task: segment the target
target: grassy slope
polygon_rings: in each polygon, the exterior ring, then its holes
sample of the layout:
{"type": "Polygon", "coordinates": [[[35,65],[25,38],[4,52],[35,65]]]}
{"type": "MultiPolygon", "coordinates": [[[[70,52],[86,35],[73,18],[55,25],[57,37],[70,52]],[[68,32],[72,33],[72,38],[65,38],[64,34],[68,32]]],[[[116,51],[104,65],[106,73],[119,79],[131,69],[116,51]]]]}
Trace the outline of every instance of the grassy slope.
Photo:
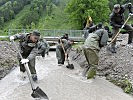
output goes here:
{"type": "Polygon", "coordinates": [[[23,10],[20,11],[15,17],[15,19],[10,20],[10,21],[5,23],[4,26],[4,30],[12,29],[19,28],[19,26],[18,28],[19,24],[22,20],[20,19],[26,14],[24,13],[28,13],[30,10],[30,5],[26,5],[23,10]]]}
{"type": "MultiPolygon", "coordinates": [[[[74,24],[70,24],[69,21],[69,17],[67,16],[69,16],[64,10],[66,5],[68,4],[69,0],[60,0],[60,5],[57,6],[53,5],[53,9],[51,14],[50,16],[46,15],[45,11],[44,13],[40,19],[39,20],[38,25],[36,25],[36,28],[41,29],[75,29],[76,26],[74,24]]],[[[30,5],[26,5],[23,10],[22,10],[16,15],[15,19],[13,19],[10,21],[5,23],[4,26],[4,30],[12,29],[19,28],[18,26],[21,26],[18,24],[22,21],[21,18],[26,14],[24,13],[28,13],[30,9],[30,5]]]]}
{"type": "Polygon", "coordinates": [[[70,24],[69,21],[69,16],[68,18],[69,15],[64,11],[65,7],[65,6],[68,2],[68,0],[61,0],[60,5],[58,6],[53,5],[53,9],[51,15],[51,16],[44,15],[40,18],[38,26],[38,28],[43,29],[74,29],[75,27],[75,25],[74,24],[70,24]]]}

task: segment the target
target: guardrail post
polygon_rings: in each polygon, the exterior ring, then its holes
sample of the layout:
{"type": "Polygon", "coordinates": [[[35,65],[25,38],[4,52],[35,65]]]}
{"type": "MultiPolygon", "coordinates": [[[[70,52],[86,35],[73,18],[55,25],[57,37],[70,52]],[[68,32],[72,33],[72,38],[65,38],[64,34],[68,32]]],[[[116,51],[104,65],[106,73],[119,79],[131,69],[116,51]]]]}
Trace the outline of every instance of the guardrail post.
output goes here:
{"type": "Polygon", "coordinates": [[[70,33],[70,36],[72,36],[71,31],[70,29],[69,33],[70,31],[69,35],[70,33]]]}
{"type": "Polygon", "coordinates": [[[24,28],[23,31],[24,34],[26,32],[24,28]]]}
{"type": "Polygon", "coordinates": [[[11,30],[9,28],[8,35],[9,36],[11,36],[11,30]]]}
{"type": "Polygon", "coordinates": [[[53,35],[55,39],[55,28],[54,30],[54,34],[53,35]]]}

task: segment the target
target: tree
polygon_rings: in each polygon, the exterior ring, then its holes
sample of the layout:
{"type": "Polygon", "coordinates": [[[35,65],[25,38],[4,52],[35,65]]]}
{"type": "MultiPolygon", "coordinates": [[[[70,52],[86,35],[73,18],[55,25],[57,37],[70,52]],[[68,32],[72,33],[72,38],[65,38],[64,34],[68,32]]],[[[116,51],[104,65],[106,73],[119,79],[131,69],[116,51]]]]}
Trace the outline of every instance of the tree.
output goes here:
{"type": "Polygon", "coordinates": [[[33,21],[31,24],[31,29],[35,29],[36,27],[35,23],[33,21]]]}
{"type": "Polygon", "coordinates": [[[20,23],[22,27],[22,28],[26,28],[26,24],[27,25],[31,28],[31,26],[34,22],[35,26],[36,25],[39,19],[39,16],[37,12],[29,11],[31,12],[26,13],[25,16],[24,15],[21,19],[21,23],[20,23]],[[32,24],[31,24],[31,23],[32,23],[32,24]]]}
{"type": "Polygon", "coordinates": [[[66,9],[67,12],[70,13],[70,17],[71,21],[76,23],[77,24],[79,29],[82,29],[83,28],[83,24],[87,17],[90,16],[92,17],[94,23],[103,22],[107,22],[109,18],[110,9],[109,8],[109,1],[107,0],[71,0],[67,6],[66,9]]]}
{"type": "Polygon", "coordinates": [[[4,22],[4,17],[0,17],[0,28],[3,26],[4,22]]]}

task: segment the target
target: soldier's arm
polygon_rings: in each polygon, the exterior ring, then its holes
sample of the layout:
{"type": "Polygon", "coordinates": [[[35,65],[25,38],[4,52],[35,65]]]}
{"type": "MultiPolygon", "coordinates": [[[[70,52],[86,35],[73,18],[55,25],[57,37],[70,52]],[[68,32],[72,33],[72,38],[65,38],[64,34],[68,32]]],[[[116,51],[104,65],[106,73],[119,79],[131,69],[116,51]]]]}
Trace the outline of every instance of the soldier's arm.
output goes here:
{"type": "Polygon", "coordinates": [[[108,33],[106,30],[103,30],[103,33],[101,39],[100,44],[103,46],[107,45],[108,39],[109,38],[108,33]]]}
{"type": "Polygon", "coordinates": [[[46,47],[43,45],[41,45],[39,49],[38,47],[38,53],[41,53],[46,50],[46,47]]]}
{"type": "Polygon", "coordinates": [[[31,60],[35,58],[39,52],[37,47],[35,47],[35,49],[34,47],[27,58],[29,60],[31,60]]]}
{"type": "Polygon", "coordinates": [[[19,33],[21,34],[17,34],[13,35],[14,39],[15,40],[19,39],[23,39],[26,35],[25,33],[19,33]]]}

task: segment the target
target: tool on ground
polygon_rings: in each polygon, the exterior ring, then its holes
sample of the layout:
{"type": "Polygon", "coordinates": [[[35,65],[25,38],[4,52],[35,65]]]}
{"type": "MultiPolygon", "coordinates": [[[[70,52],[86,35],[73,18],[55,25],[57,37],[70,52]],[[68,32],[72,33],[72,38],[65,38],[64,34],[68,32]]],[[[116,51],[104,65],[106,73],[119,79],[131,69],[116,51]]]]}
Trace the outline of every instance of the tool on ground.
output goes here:
{"type": "Polygon", "coordinates": [[[124,27],[126,23],[127,23],[131,16],[133,16],[133,14],[129,14],[128,18],[126,20],[119,30],[118,32],[108,45],[108,46],[112,43],[113,43],[120,33],[121,31],[124,27]]]}
{"type": "MultiPolygon", "coordinates": [[[[42,99],[49,100],[47,95],[42,91],[43,90],[38,87],[35,87],[35,86],[31,77],[31,75],[28,65],[28,63],[25,63],[24,66],[25,68],[30,82],[32,90],[33,90],[33,93],[30,95],[34,98],[38,98],[42,99]]],[[[12,41],[14,46],[18,53],[21,59],[23,59],[23,58],[19,50],[14,41],[12,41]]]]}
{"type": "Polygon", "coordinates": [[[68,58],[68,54],[66,52],[63,44],[61,39],[60,37],[60,42],[65,55],[65,61],[67,61],[68,65],[66,67],[70,69],[74,69],[74,65],[72,63],[71,65],[68,58]]]}

